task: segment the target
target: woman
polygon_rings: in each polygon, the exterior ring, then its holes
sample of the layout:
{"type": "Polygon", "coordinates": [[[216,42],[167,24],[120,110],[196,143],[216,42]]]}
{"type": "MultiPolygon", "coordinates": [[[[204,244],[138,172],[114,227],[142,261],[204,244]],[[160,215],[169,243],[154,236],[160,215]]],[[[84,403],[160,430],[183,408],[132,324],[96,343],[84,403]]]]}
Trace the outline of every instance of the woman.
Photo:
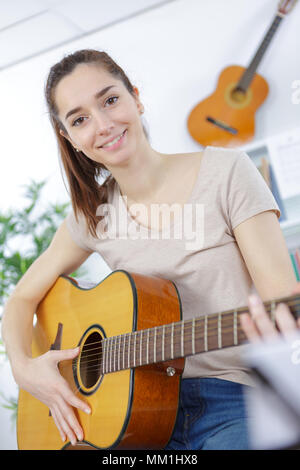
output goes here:
{"type": "MultiPolygon", "coordinates": [[[[99,252],[113,270],[120,268],[128,271],[163,277],[174,281],[180,294],[184,319],[200,314],[210,314],[245,305],[253,283],[263,299],[288,295],[296,282],[289,256],[278,222],[279,210],[270,191],[249,158],[238,150],[206,148],[203,152],[170,155],[157,152],[151,147],[141,121],[144,109],[137,90],[119,66],[104,52],[87,50],[74,53],[52,67],[46,84],[46,99],[69,185],[73,209],[57,231],[49,247],[31,266],[17,285],[6,306],[3,324],[3,335],[16,382],[48,406],[63,440],[67,438],[74,444],[84,437],[72,407],[89,412],[87,403],[75,396],[58,372],[57,365],[60,361],[76,357],[78,350],[52,351],[32,360],[30,351],[33,311],[59,275],[72,273],[94,252],[99,252]],[[169,219],[152,216],[158,205],[169,219]],[[168,209],[174,205],[182,211],[174,213],[168,209]],[[170,236],[170,228],[177,229],[176,236],[170,236]],[[100,185],[99,177],[108,176],[100,185]],[[114,215],[119,224],[111,223],[114,215]],[[196,207],[196,219],[192,212],[196,207]]],[[[251,385],[251,377],[240,358],[241,347],[218,350],[187,358],[182,382],[181,401],[177,423],[168,449],[247,449],[247,419],[244,408],[243,387],[251,385]]]]}

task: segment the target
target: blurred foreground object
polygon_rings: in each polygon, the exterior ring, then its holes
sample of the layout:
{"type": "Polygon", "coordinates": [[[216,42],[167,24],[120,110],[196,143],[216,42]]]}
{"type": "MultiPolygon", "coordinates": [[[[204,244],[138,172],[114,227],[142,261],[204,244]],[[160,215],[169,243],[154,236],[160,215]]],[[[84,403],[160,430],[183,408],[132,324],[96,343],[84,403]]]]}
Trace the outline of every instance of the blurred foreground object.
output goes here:
{"type": "Polygon", "coordinates": [[[248,346],[244,359],[247,365],[252,368],[257,385],[249,390],[246,396],[249,416],[251,416],[249,429],[251,448],[259,450],[265,449],[283,449],[300,448],[300,330],[291,333],[286,339],[280,336],[260,343],[254,343],[248,346]]]}

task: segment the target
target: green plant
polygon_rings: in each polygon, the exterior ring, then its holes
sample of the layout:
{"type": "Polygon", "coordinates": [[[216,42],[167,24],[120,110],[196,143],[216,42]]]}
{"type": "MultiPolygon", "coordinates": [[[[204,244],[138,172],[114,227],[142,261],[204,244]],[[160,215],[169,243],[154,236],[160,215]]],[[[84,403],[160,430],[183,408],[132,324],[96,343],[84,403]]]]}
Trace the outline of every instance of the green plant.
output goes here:
{"type": "MultiPolygon", "coordinates": [[[[58,227],[66,216],[70,206],[69,202],[61,204],[49,204],[45,207],[40,203],[41,193],[46,181],[38,182],[31,180],[30,184],[24,185],[26,189],[24,195],[30,202],[21,209],[10,209],[5,212],[0,212],[0,305],[3,305],[18,281],[37,257],[48,247],[58,227]]],[[[83,273],[77,271],[71,274],[76,275],[83,273]]]]}
{"type": "Polygon", "coordinates": [[[14,427],[17,417],[18,402],[17,398],[13,397],[6,397],[3,392],[0,391],[0,395],[4,401],[5,403],[4,405],[3,402],[1,406],[6,409],[11,410],[12,413],[10,419],[11,417],[12,424],[14,427]]]}
{"type": "MultiPolygon", "coordinates": [[[[0,306],[3,306],[17,283],[32,263],[49,245],[58,227],[66,216],[71,203],[57,204],[48,203],[46,207],[41,202],[41,194],[46,181],[36,182],[32,180],[29,184],[25,185],[24,197],[30,202],[21,209],[10,209],[4,212],[0,212],[0,306]]],[[[7,398],[0,390],[0,396],[4,401],[0,406],[12,410],[12,420],[15,421],[17,412],[17,399],[13,397],[7,398]]],[[[73,276],[81,276],[86,271],[82,268],[72,273],[73,276]]],[[[5,355],[3,343],[0,338],[0,357],[5,355]]],[[[0,311],[0,321],[2,316],[0,311]]]]}

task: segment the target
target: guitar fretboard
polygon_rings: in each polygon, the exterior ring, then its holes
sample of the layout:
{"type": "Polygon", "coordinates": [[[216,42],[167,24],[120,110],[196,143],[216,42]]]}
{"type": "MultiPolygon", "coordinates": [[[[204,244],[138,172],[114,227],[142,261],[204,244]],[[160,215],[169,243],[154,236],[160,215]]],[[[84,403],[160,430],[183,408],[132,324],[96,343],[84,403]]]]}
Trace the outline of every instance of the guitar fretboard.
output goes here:
{"type": "Polygon", "coordinates": [[[262,42],[255,55],[251,61],[238,83],[237,88],[245,92],[248,88],[254,76],[258,66],[262,59],[277,29],[283,18],[282,14],[277,14],[266,34],[262,42]]]}
{"type": "Polygon", "coordinates": [[[216,318],[212,316],[188,320],[130,333],[105,339],[102,343],[102,374],[129,368],[170,360],[216,349],[237,345],[245,338],[240,328],[238,318],[238,313],[230,315],[219,314],[216,318]]]}
{"type": "MultiPolygon", "coordinates": [[[[207,315],[187,320],[107,338],[102,341],[100,364],[100,372],[104,374],[126,369],[162,362],[210,351],[239,345],[245,342],[246,338],[240,324],[239,314],[249,312],[245,307],[239,309],[212,315],[207,315]]],[[[268,302],[264,303],[265,307],[275,325],[275,313],[276,305],[280,302],[285,302],[290,308],[295,317],[300,316],[300,296],[268,302]]]]}

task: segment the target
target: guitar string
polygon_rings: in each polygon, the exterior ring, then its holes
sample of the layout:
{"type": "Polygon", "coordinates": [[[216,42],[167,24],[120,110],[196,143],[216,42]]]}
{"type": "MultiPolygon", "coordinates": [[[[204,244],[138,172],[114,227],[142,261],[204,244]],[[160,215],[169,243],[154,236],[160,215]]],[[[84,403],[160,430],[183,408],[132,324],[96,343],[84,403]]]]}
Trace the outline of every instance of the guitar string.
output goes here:
{"type": "MultiPolygon", "coordinates": [[[[152,355],[154,356],[153,348],[154,343],[153,341],[154,337],[150,337],[148,344],[137,342],[136,341],[134,353],[134,345],[131,343],[123,341],[123,345],[119,342],[115,341],[116,344],[111,344],[106,353],[103,353],[103,349],[100,353],[96,353],[90,356],[87,353],[84,357],[84,360],[78,359],[73,361],[74,367],[76,370],[78,361],[80,362],[80,365],[84,365],[99,361],[104,355],[108,356],[107,361],[115,363],[116,362],[123,362],[120,357],[124,356],[126,350],[126,362],[128,355],[131,360],[133,355],[136,357],[143,357],[147,354],[148,356],[152,355]],[[99,358],[90,359],[95,356],[99,358]]],[[[192,338],[195,342],[197,341],[208,340],[212,337],[211,333],[213,332],[215,337],[219,330],[218,326],[210,329],[210,335],[203,335],[196,332],[191,332],[189,328],[185,330],[183,341],[188,341],[189,343],[192,338]]],[[[164,350],[164,354],[173,346],[174,350],[179,349],[182,345],[182,338],[177,335],[172,342],[170,338],[165,338],[164,348],[162,350],[161,344],[154,352],[159,356],[164,350]]],[[[226,344],[226,340],[225,336],[228,335],[232,336],[233,332],[231,325],[225,326],[223,324],[222,331],[222,342],[224,346],[226,344]]],[[[239,343],[244,340],[247,338],[239,338],[239,343]]],[[[162,338],[156,338],[157,342],[159,343],[162,338]]],[[[234,346],[231,342],[227,347],[234,346]]],[[[188,347],[184,344],[184,350],[188,347]]],[[[243,332],[239,329],[238,334],[243,332]]],[[[214,349],[218,349],[217,345],[214,349]]],[[[207,349],[213,349],[208,347],[207,349]]]]}
{"type": "MultiPolygon", "coordinates": [[[[110,366],[112,361],[115,369],[115,360],[116,358],[119,364],[119,358],[120,352],[124,353],[123,351],[129,343],[129,339],[127,343],[127,338],[132,339],[132,333],[128,333],[124,335],[119,335],[119,337],[123,337],[124,339],[122,347],[122,351],[119,350],[121,349],[120,341],[115,341],[116,344],[109,345],[109,355],[110,353],[109,361],[110,366]],[[115,358],[112,359],[112,354],[115,358]],[[117,355],[117,359],[115,356],[117,355]]],[[[215,328],[215,321],[218,322],[218,318],[215,313],[212,316],[208,318],[210,324],[214,323],[207,328],[208,337],[213,331],[219,330],[218,326],[215,328]]],[[[186,320],[184,323],[184,340],[190,340],[189,331],[189,327],[194,325],[192,324],[193,320],[186,320]]],[[[73,360],[75,370],[77,367],[77,361],[80,360],[81,364],[89,362],[95,362],[96,358],[91,361],[88,359],[82,360],[82,356],[88,356],[88,352],[82,353],[80,358],[73,360]]],[[[145,346],[145,340],[141,349],[140,346],[140,342],[137,336],[138,342],[136,345],[137,353],[143,356],[143,353],[147,352],[147,343],[145,346]]],[[[232,328],[231,324],[226,327],[223,322],[222,329],[222,336],[227,333],[227,329],[229,328],[232,334],[232,328]]],[[[157,333],[163,333],[163,331],[159,331],[164,327],[156,327],[156,340],[158,341],[161,339],[157,333]]],[[[132,343],[131,347],[127,348],[129,356],[129,361],[132,355],[132,343]]],[[[175,329],[179,326],[182,332],[182,322],[178,322],[174,325],[175,329]]],[[[204,339],[204,336],[197,336],[197,331],[194,340],[204,339]]],[[[230,312],[221,314],[223,317],[231,315],[232,317],[232,311],[230,312]]],[[[173,342],[173,346],[175,349],[178,345],[177,341],[173,342]]],[[[168,339],[166,336],[166,342],[167,346],[171,347],[171,343],[168,343],[168,339]]],[[[169,328],[173,325],[165,325],[164,329],[169,328]]],[[[203,318],[199,317],[197,321],[199,324],[199,320],[203,321],[203,318]]],[[[290,304],[295,304],[296,306],[297,302],[290,302],[290,304]]],[[[240,311],[236,313],[244,313],[240,309],[240,311]]],[[[179,333],[176,330],[172,333],[179,333]]],[[[150,341],[154,338],[149,338],[149,343],[150,341]]],[[[101,344],[102,341],[95,343],[101,344]]],[[[196,325],[198,329],[199,329],[199,325],[196,325]]],[[[118,336],[113,337],[118,339],[118,336]]],[[[182,338],[179,338],[180,343],[182,338]]],[[[153,334],[154,332],[153,328],[152,330],[153,334]]],[[[133,333],[138,333],[137,331],[133,333]]],[[[85,346],[89,346],[91,343],[90,344],[85,346]]],[[[82,352],[84,348],[83,346],[82,352]]],[[[245,311],[248,312],[248,310],[245,311]]],[[[224,318],[221,319],[224,320],[224,318]]]]}
{"type": "MultiPolygon", "coordinates": [[[[147,351],[147,345],[145,345],[145,341],[152,341],[155,329],[151,328],[149,331],[149,337],[146,336],[148,330],[140,330],[107,338],[103,340],[94,342],[83,346],[80,359],[82,363],[86,361],[81,360],[86,356],[91,357],[90,352],[101,349],[102,342],[115,338],[114,342],[117,343],[109,345],[109,349],[113,354],[117,349],[119,353],[120,346],[123,350],[128,345],[129,341],[132,340],[135,334],[137,339],[136,346],[140,352],[140,332],[143,331],[145,335],[143,343],[146,348],[141,351],[147,351]],[[90,348],[90,346],[95,344],[100,345],[98,348],[90,348]],[[87,352],[83,350],[87,348],[87,352]]],[[[167,335],[170,334],[170,329],[174,325],[173,335],[178,334],[178,326],[180,329],[180,334],[182,329],[182,322],[175,322],[175,323],[162,326],[156,327],[156,340],[159,341],[164,334],[167,341],[168,339],[167,335]],[[165,331],[161,330],[164,328],[165,331]]],[[[216,322],[218,326],[218,318],[215,318],[215,314],[210,317],[208,316],[207,334],[210,335],[212,331],[218,330],[219,326],[215,327],[216,322]]],[[[189,334],[189,327],[193,327],[193,320],[184,320],[184,333],[185,339],[189,339],[188,332],[189,334]]],[[[226,334],[225,318],[225,314],[221,314],[222,328],[222,333],[226,334]]],[[[203,323],[204,319],[201,317],[194,321],[195,327],[199,329],[199,322],[203,323]]],[[[226,327],[232,330],[232,326],[231,324],[226,327]]],[[[200,339],[198,337],[194,339],[200,339]]],[[[239,325],[237,325],[238,329],[239,325]]]]}
{"type": "MultiPolygon", "coordinates": [[[[130,359],[128,365],[128,357],[126,357],[125,364],[118,366],[118,356],[114,359],[108,359],[108,362],[112,362],[112,364],[109,364],[109,367],[103,369],[103,365],[107,359],[103,361],[103,356],[101,355],[97,365],[91,365],[84,368],[84,371],[98,371],[101,375],[131,368],[136,367],[148,365],[155,363],[163,362],[173,360],[184,357],[189,355],[193,355],[193,352],[186,353],[182,357],[181,352],[177,354],[177,350],[181,348],[174,348],[175,352],[172,358],[169,357],[163,360],[162,358],[158,359],[157,357],[155,361],[150,359],[146,363],[143,359],[141,364],[137,359],[135,366],[133,363],[133,354],[130,354],[130,359]]],[[[205,351],[204,350],[195,352],[195,354],[199,354],[205,351]]],[[[77,366],[73,366],[73,370],[77,370],[77,366]]],[[[208,351],[213,350],[218,348],[208,349],[208,351]]],[[[228,347],[233,346],[231,343],[228,347]]],[[[120,359],[120,363],[124,362],[120,359]]],[[[109,356],[112,357],[112,355],[109,356]]]]}
{"type": "MultiPolygon", "coordinates": [[[[106,371],[103,370],[103,355],[100,355],[100,362],[96,367],[95,365],[88,367],[85,368],[85,370],[92,371],[96,371],[101,375],[116,371],[121,370],[133,368],[133,364],[129,364],[128,367],[124,367],[124,363],[123,362],[123,367],[119,370],[116,366],[116,362],[117,362],[118,365],[118,359],[117,357],[117,361],[115,361],[115,357],[114,359],[109,361],[110,363],[113,362],[112,366],[114,370],[110,370],[106,371]]],[[[189,336],[191,324],[194,320],[186,320],[184,323],[185,328],[184,329],[184,333],[185,339],[190,339],[190,334],[189,336]]],[[[223,325],[222,326],[222,333],[224,333],[224,335],[228,334],[228,329],[231,335],[232,333],[232,326],[231,324],[227,326],[223,325]]],[[[214,331],[218,331],[218,325],[216,328],[214,325],[210,325],[207,329],[208,334],[214,331]]],[[[213,323],[217,322],[218,318],[214,315],[210,317],[208,317],[209,322],[207,323],[213,323]]],[[[112,356],[115,352],[117,349],[119,355],[119,349],[118,344],[115,348],[113,347],[110,348],[110,355],[112,356]]],[[[203,340],[205,337],[205,335],[201,335],[195,334],[195,338],[194,336],[195,341],[203,340]]],[[[176,326],[180,328],[180,334],[182,330],[182,322],[178,322],[176,323],[178,324],[174,323],[174,330],[176,326]]],[[[79,394],[81,389],[81,387],[75,385],[75,389],[74,392],[75,394],[79,394]]],[[[197,323],[198,323],[197,327],[199,330],[199,322],[203,323],[204,319],[205,318],[198,318],[197,323]]],[[[156,332],[156,334],[162,333],[162,327],[157,327],[156,332]]],[[[126,338],[125,339],[129,338],[129,336],[133,334],[131,333],[126,333],[126,334],[122,336],[126,338]]],[[[173,347],[174,345],[174,350],[176,350],[176,344],[178,347],[178,343],[179,342],[175,341],[173,347]]],[[[172,327],[172,324],[168,324],[165,329],[168,328],[172,327]]],[[[158,342],[161,338],[162,340],[162,334],[160,339],[158,334],[157,340],[158,342]]],[[[167,341],[166,343],[166,347],[171,345],[167,341]]],[[[145,350],[145,348],[144,350],[142,346],[142,357],[145,350]]],[[[124,347],[129,344],[129,340],[127,343],[126,341],[124,347]]],[[[132,354],[130,354],[130,359],[132,363],[132,354]]],[[[134,352],[129,348],[130,349],[130,353],[134,352]]],[[[139,345],[137,345],[137,349],[139,349],[139,345]]],[[[76,365],[72,368],[76,369],[76,365]]],[[[154,333],[154,331],[152,328],[152,332],[154,333]]],[[[100,342],[95,342],[95,344],[96,344],[100,342]]],[[[226,314],[221,314],[225,316],[226,314]]],[[[91,342],[88,346],[92,344],[91,342]]],[[[230,313],[231,316],[233,314],[231,313],[230,313]]],[[[227,314],[228,317],[230,315],[228,314],[227,314]]],[[[140,350],[137,352],[140,353],[140,350]]],[[[178,357],[182,357],[181,355],[178,357]]],[[[79,445],[83,445],[85,444],[81,444],[79,445]]],[[[176,357],[173,358],[176,359],[176,357]]],[[[132,348],[132,343],[131,346],[132,348]]],[[[128,362],[127,360],[125,361],[128,362]]]]}
{"type": "MultiPolygon", "coordinates": [[[[112,371],[127,369],[135,366],[132,364],[133,360],[134,351],[132,351],[132,346],[126,352],[126,360],[119,360],[120,356],[119,348],[114,349],[109,352],[109,358],[105,359],[110,363],[110,366],[112,361],[114,370],[110,370],[107,372],[114,372],[112,371]],[[119,368],[118,366],[116,369],[116,363],[120,363],[123,362],[123,367],[119,368]],[[128,365],[128,354],[129,352],[129,361],[130,365],[128,365]],[[124,362],[127,363],[126,367],[124,366],[124,362]],[[117,356],[114,355],[115,351],[117,356]],[[112,360],[112,355],[114,357],[112,360]],[[117,349],[119,350],[116,352],[117,349]]],[[[98,362],[97,366],[93,365],[89,367],[85,366],[84,370],[87,371],[96,370],[100,371],[103,367],[103,354],[98,354],[99,359],[94,359],[90,361],[84,361],[84,364],[91,363],[96,361],[98,362]]],[[[173,344],[176,355],[177,350],[181,349],[181,340],[177,341],[176,340],[173,344]],[[180,347],[176,348],[178,347],[180,343],[180,347]]],[[[143,360],[144,353],[148,350],[142,348],[142,351],[137,347],[136,353],[138,357],[141,356],[143,360]]],[[[201,335],[194,335],[195,341],[201,341],[206,337],[201,335]]],[[[162,360],[151,361],[151,358],[148,362],[149,364],[155,362],[165,362],[161,359],[162,360]]],[[[180,355],[172,358],[168,358],[164,360],[170,360],[175,359],[182,356],[180,352],[180,355]]],[[[165,346],[164,351],[172,346],[168,342],[165,346]]],[[[142,361],[142,364],[137,364],[137,366],[142,365],[147,365],[147,362],[142,361]]],[[[76,370],[78,365],[74,364],[72,369],[76,370]]],[[[224,334],[229,334],[225,327],[224,334]]],[[[161,352],[163,350],[158,350],[158,357],[161,352]]],[[[197,354],[205,351],[198,351],[194,353],[197,354]]],[[[229,332],[232,336],[232,331],[231,327],[229,332]]],[[[232,343],[226,347],[234,346],[232,343]]],[[[193,355],[192,351],[191,353],[185,355],[193,355]]],[[[215,327],[215,331],[219,330],[215,327]]],[[[208,351],[212,349],[208,348],[208,351]]],[[[139,362],[137,359],[135,362],[139,362]]],[[[123,351],[120,352],[123,354],[123,351]]],[[[213,349],[217,349],[217,347],[213,349]]]]}
{"type": "MultiPolygon", "coordinates": [[[[111,361],[116,369],[115,363],[128,363],[128,353],[129,355],[129,362],[132,363],[134,355],[136,358],[136,363],[140,362],[139,358],[142,356],[142,362],[144,366],[148,363],[144,359],[148,349],[143,348],[139,348],[138,344],[135,354],[132,348],[126,348],[120,350],[119,352],[119,348],[111,349],[108,354],[108,358],[105,359],[111,364],[111,361]],[[123,352],[126,351],[126,358],[127,359],[123,360],[123,352]]],[[[106,356],[101,352],[96,359],[87,360],[83,361],[79,361],[80,366],[84,365],[84,370],[91,370],[95,366],[93,365],[90,367],[86,364],[92,364],[95,362],[97,363],[97,368],[103,366],[103,358],[106,356]]],[[[181,349],[181,339],[173,342],[174,354],[174,359],[177,352],[181,349]]],[[[162,362],[164,361],[157,358],[162,354],[162,349],[160,348],[156,350],[157,360],[151,362],[162,362]]],[[[205,337],[201,335],[195,335],[194,337],[195,341],[202,341],[205,337]]],[[[166,343],[164,349],[164,354],[169,349],[171,349],[171,343],[166,343]]],[[[150,358],[155,355],[152,348],[150,347],[148,351],[148,355],[150,358]]],[[[72,366],[74,370],[77,370],[78,361],[74,361],[72,366]]],[[[169,358],[164,360],[172,360],[172,357],[167,357],[169,358]]],[[[225,330],[224,334],[228,334],[225,330]]],[[[233,347],[233,344],[228,345],[233,347]]],[[[185,351],[188,348],[185,346],[185,351]]],[[[149,359],[149,364],[152,359],[149,359]]],[[[196,351],[199,353],[203,351],[196,351]]]]}
{"type": "MultiPolygon", "coordinates": [[[[132,340],[135,335],[136,337],[136,347],[140,350],[139,346],[142,342],[144,348],[143,351],[147,351],[147,341],[152,341],[156,337],[156,341],[161,341],[164,335],[165,340],[171,339],[167,337],[172,331],[172,325],[174,325],[173,333],[174,337],[182,334],[182,325],[177,323],[165,325],[164,331],[158,327],[157,327],[155,335],[155,329],[141,330],[111,337],[85,345],[81,350],[81,354],[80,359],[75,358],[74,361],[79,360],[82,362],[82,357],[90,357],[98,354],[88,354],[92,351],[98,351],[102,349],[103,342],[109,342],[113,343],[108,346],[110,352],[113,351],[119,350],[120,347],[124,348],[130,343],[131,347],[133,347],[132,340]],[[145,332],[142,341],[140,341],[141,331],[146,332],[150,331],[149,338],[145,332]],[[91,344],[100,346],[95,348],[86,348],[91,344]]],[[[189,333],[193,334],[193,320],[186,320],[184,324],[184,335],[185,339],[190,339],[189,333]]],[[[211,333],[219,329],[213,318],[208,318],[208,322],[207,331],[208,335],[212,336],[211,333]]],[[[226,325],[223,322],[222,329],[223,333],[228,329],[232,330],[232,322],[230,319],[230,324],[226,325]]],[[[197,329],[203,326],[204,320],[199,318],[194,324],[197,329]],[[202,325],[199,325],[200,321],[202,325]]],[[[178,341],[182,341],[180,337],[178,341]]],[[[200,337],[195,337],[196,339],[200,337]]]]}
{"type": "MultiPolygon", "coordinates": [[[[128,367],[124,367],[124,361],[119,361],[123,363],[123,368],[119,369],[115,367],[115,360],[112,361],[115,370],[113,371],[108,370],[108,371],[104,370],[103,355],[100,355],[101,359],[99,365],[85,368],[90,370],[96,370],[101,375],[120,370],[129,369],[133,367],[133,365],[129,363],[128,367]]],[[[202,340],[214,331],[218,331],[219,327],[211,326],[207,325],[207,335],[195,335],[194,339],[197,341],[202,340]]],[[[222,321],[227,316],[231,315],[232,316],[235,311],[237,314],[237,319],[239,320],[238,316],[242,313],[249,313],[249,309],[245,310],[237,309],[238,310],[227,312],[221,313],[222,321]]],[[[175,322],[174,327],[178,326],[182,328],[181,324],[184,323],[185,337],[184,339],[189,339],[189,336],[186,335],[186,327],[194,320],[184,320],[186,321],[175,322]]],[[[284,303],[288,306],[299,306],[300,304],[298,300],[299,297],[296,297],[296,301],[291,301],[287,302],[282,300],[275,303],[284,303]]],[[[222,341],[223,339],[223,332],[225,335],[228,334],[225,330],[229,329],[232,335],[232,325],[228,325],[227,327],[222,324],[222,341]]],[[[214,320],[218,321],[218,317],[217,314],[212,314],[211,316],[207,316],[208,324],[213,322],[214,320]]],[[[272,310],[272,305],[270,304],[264,306],[267,312],[269,314],[272,310]],[[269,306],[270,305],[270,311],[268,310],[269,306]]],[[[74,394],[80,394],[80,386],[75,386],[74,394]]],[[[203,316],[198,318],[195,322],[204,321],[205,316],[203,316]]],[[[127,339],[133,332],[121,335],[127,339]]],[[[160,332],[161,327],[156,327],[156,334],[160,332]]],[[[72,368],[76,370],[77,366],[72,364],[72,368]]],[[[100,342],[96,342],[93,344],[98,344],[102,342],[102,340],[100,342]]],[[[127,344],[126,341],[124,347],[129,344],[129,340],[127,344]]],[[[77,363],[77,357],[73,362],[77,363]]],[[[165,326],[170,327],[173,325],[171,324],[165,326]]],[[[130,358],[132,361],[132,354],[130,354],[130,358]]],[[[142,357],[144,351],[142,347],[142,357]]],[[[150,329],[154,332],[154,328],[150,329]]],[[[197,325],[198,330],[200,325],[197,325]]],[[[118,352],[119,355],[119,349],[117,346],[118,352]]],[[[174,357],[175,360],[179,357],[174,357]]],[[[141,330],[137,330],[139,331],[133,333],[137,333],[141,330]]],[[[241,330],[239,330],[239,333],[242,332],[241,330]]],[[[129,353],[132,353],[131,349],[129,353]]],[[[83,351],[85,344],[82,349],[83,351]]],[[[160,339],[156,338],[158,341],[160,339]]],[[[179,358],[183,356],[180,355],[179,358]]],[[[111,358],[109,360],[111,363],[111,358]]],[[[89,345],[91,344],[93,343],[89,343],[89,345]]],[[[131,346],[132,348],[132,343],[131,346]]],[[[155,361],[158,362],[160,361],[155,361]]],[[[79,444],[82,445],[84,444],[79,444]]]]}
{"type": "MultiPolygon", "coordinates": [[[[154,333],[156,329],[156,335],[163,334],[163,329],[170,329],[174,324],[174,328],[179,327],[181,330],[183,322],[184,326],[184,330],[193,320],[195,323],[204,322],[205,314],[203,316],[188,320],[183,320],[181,321],[155,327],[143,330],[139,330],[125,333],[111,337],[105,338],[98,341],[93,342],[89,343],[83,345],[82,350],[82,355],[84,349],[88,349],[87,353],[94,349],[96,350],[98,348],[90,348],[91,345],[100,344],[104,341],[111,340],[111,338],[125,338],[130,336],[131,338],[135,335],[139,335],[143,331],[145,336],[149,330],[154,333]]],[[[211,322],[212,324],[215,320],[218,324],[219,319],[219,315],[221,316],[222,326],[223,330],[223,323],[227,320],[232,321],[233,311],[231,311],[227,313],[214,314],[210,314],[206,315],[208,324],[207,329],[208,333],[212,329],[214,329],[214,324],[211,328],[211,322]],[[228,317],[232,317],[229,319],[228,317]]],[[[238,316],[241,314],[250,312],[247,310],[237,310],[236,312],[238,316]]],[[[300,302],[290,302],[289,306],[300,306],[300,302]]],[[[267,313],[271,313],[273,307],[270,307],[270,311],[266,308],[267,313]]],[[[198,327],[200,325],[195,325],[198,327]]]]}
{"type": "MultiPolygon", "coordinates": [[[[136,337],[136,346],[139,347],[140,343],[144,345],[146,351],[147,345],[145,342],[154,340],[155,336],[158,343],[164,336],[167,341],[167,335],[170,335],[172,327],[174,324],[173,335],[175,336],[182,333],[182,326],[175,323],[166,325],[163,332],[161,327],[157,327],[155,334],[155,329],[139,330],[110,337],[105,338],[101,340],[83,346],[81,350],[81,362],[83,357],[90,357],[96,354],[90,354],[90,352],[101,350],[104,342],[109,343],[118,343],[107,345],[110,351],[118,350],[120,347],[124,348],[130,343],[132,348],[132,342],[135,335],[136,337]],[[140,340],[141,334],[140,336],[141,331],[145,332],[142,341],[140,340]],[[90,344],[97,345],[99,347],[87,348],[90,344]],[[149,338],[147,333],[149,330],[149,338]]],[[[190,328],[193,329],[193,324],[189,324],[193,321],[189,320],[184,322],[184,335],[186,339],[190,337],[188,335],[190,328]]],[[[208,319],[208,325],[207,330],[208,336],[217,329],[214,325],[214,319],[208,319]]],[[[194,323],[196,328],[199,329],[200,327],[199,323],[203,324],[205,322],[201,319],[194,323]]],[[[226,328],[225,324],[222,324],[222,330],[226,328]]],[[[232,328],[232,323],[226,327],[228,328],[232,328]]],[[[75,357],[74,361],[79,360],[75,357]]]]}
{"type": "MultiPolygon", "coordinates": [[[[202,349],[199,351],[192,352],[190,348],[185,347],[183,356],[181,350],[181,342],[175,342],[174,347],[174,352],[172,357],[167,356],[166,358],[160,357],[162,354],[162,350],[157,351],[155,361],[154,358],[154,353],[150,350],[148,353],[148,361],[145,360],[145,350],[138,350],[135,355],[131,348],[129,351],[129,364],[128,361],[128,351],[126,351],[126,359],[122,359],[122,351],[120,355],[119,350],[114,356],[114,351],[110,351],[108,357],[106,357],[101,353],[98,360],[87,361],[85,364],[84,371],[93,371],[97,370],[101,375],[106,373],[118,371],[135,367],[144,366],[150,364],[168,361],[191,355],[198,354],[214,350],[218,350],[217,346],[212,348],[208,345],[207,349],[202,349]],[[87,362],[90,364],[96,361],[97,364],[86,366],[87,362]],[[105,366],[106,361],[109,363],[105,366]],[[141,356],[142,362],[140,359],[141,356]]],[[[196,336],[194,341],[202,341],[205,336],[196,336]]],[[[235,346],[234,344],[230,343],[229,345],[223,344],[222,348],[235,346]]],[[[72,365],[73,370],[77,370],[76,364],[72,365]]],[[[243,344],[241,341],[236,346],[243,344]]],[[[166,348],[165,346],[164,351],[166,354],[166,348]]],[[[170,344],[166,346],[170,347],[170,344]]]]}
{"type": "MultiPolygon", "coordinates": [[[[122,349],[122,352],[130,343],[130,350],[135,346],[131,343],[133,342],[126,339],[131,335],[131,340],[133,336],[132,332],[127,334],[106,338],[105,341],[115,338],[108,347],[111,354],[122,349]]],[[[88,362],[91,357],[98,356],[98,353],[94,351],[99,351],[103,350],[102,341],[99,341],[100,346],[81,353],[80,358],[75,358],[74,362],[78,361],[82,364],[88,362]],[[92,350],[94,354],[89,354],[92,350]]],[[[151,330],[149,337],[146,337],[141,341],[137,334],[141,331],[136,331],[137,335],[135,345],[137,351],[147,352],[147,343],[153,345],[153,341],[155,337],[151,330]],[[142,343],[142,349],[140,346],[142,343]]],[[[193,336],[193,325],[186,325],[184,329],[184,340],[190,340],[193,336]]],[[[173,334],[174,338],[173,345],[176,346],[176,337],[180,343],[181,342],[181,328],[176,330],[174,327],[173,334]],[[179,334],[180,338],[177,338],[179,334]]],[[[233,333],[232,325],[222,325],[222,335],[224,334],[233,333]]],[[[166,347],[172,344],[171,338],[168,337],[171,331],[165,331],[164,339],[166,343],[166,347]]],[[[207,329],[209,339],[215,331],[218,331],[218,326],[212,326],[207,329]]],[[[156,335],[156,342],[162,342],[163,335],[156,335]]],[[[195,340],[200,339],[200,335],[197,335],[197,330],[194,335],[195,340]]],[[[195,325],[195,329],[199,329],[201,325],[195,325]]]]}

